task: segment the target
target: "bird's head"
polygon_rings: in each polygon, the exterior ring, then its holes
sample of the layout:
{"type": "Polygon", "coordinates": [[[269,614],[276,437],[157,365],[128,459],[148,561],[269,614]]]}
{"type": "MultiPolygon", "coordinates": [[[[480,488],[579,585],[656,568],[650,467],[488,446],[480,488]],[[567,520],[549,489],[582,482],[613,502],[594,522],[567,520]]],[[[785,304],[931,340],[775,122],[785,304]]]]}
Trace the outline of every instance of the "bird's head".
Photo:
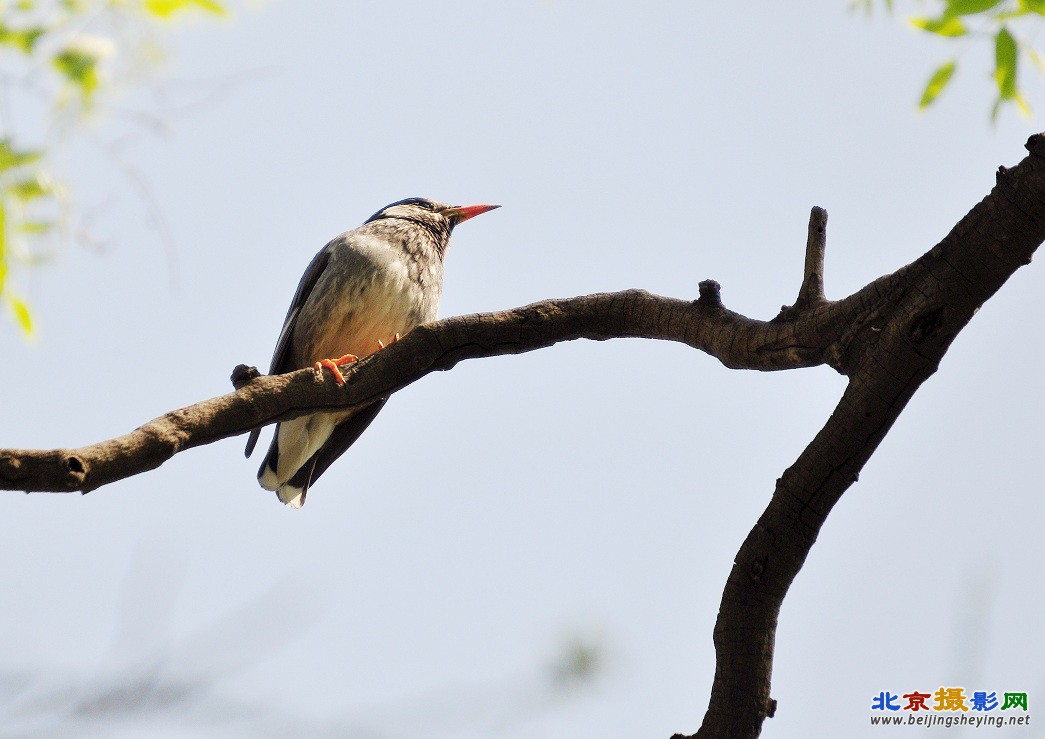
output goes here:
{"type": "Polygon", "coordinates": [[[369,218],[365,224],[387,219],[395,219],[412,222],[429,230],[440,236],[447,238],[454,227],[460,223],[482,213],[500,207],[496,205],[453,206],[423,198],[408,198],[388,205],[369,218]]]}

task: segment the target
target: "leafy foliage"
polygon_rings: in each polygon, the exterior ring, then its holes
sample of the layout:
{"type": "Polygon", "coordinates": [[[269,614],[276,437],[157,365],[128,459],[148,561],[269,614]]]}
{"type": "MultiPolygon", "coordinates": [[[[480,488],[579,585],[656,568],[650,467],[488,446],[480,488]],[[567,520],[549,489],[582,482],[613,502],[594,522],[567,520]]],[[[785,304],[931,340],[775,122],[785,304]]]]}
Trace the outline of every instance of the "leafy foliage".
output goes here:
{"type": "Polygon", "coordinates": [[[37,201],[44,201],[45,211],[47,199],[59,201],[62,195],[60,186],[56,185],[42,167],[43,151],[16,148],[9,139],[0,139],[0,295],[18,325],[27,336],[32,333],[33,325],[30,308],[24,300],[7,286],[11,260],[23,262],[31,261],[24,243],[27,239],[46,234],[56,226],[55,220],[41,218],[37,201]]]}
{"type": "MultiPolygon", "coordinates": [[[[1020,59],[1026,57],[1041,69],[1040,55],[1028,42],[1020,40],[1012,31],[1018,25],[1025,31],[1031,23],[1039,23],[1045,14],[1045,0],[938,0],[938,14],[933,16],[920,16],[908,18],[908,22],[914,27],[944,39],[989,38],[993,40],[995,65],[993,75],[998,93],[991,112],[992,121],[996,120],[1000,111],[1005,105],[1014,104],[1020,112],[1029,115],[1031,110],[1017,84],[1020,59]]],[[[951,60],[943,64],[932,73],[924,89],[918,109],[925,109],[936,100],[952,77],[956,68],[956,60],[951,60]]]]}
{"type": "Polygon", "coordinates": [[[53,57],[52,62],[55,69],[66,78],[68,82],[80,91],[85,101],[89,99],[99,85],[98,66],[101,59],[98,54],[89,49],[69,46],[61,51],[53,57]]]}
{"type": "Polygon", "coordinates": [[[11,47],[28,55],[32,53],[37,42],[46,32],[45,28],[38,26],[16,29],[10,27],[4,23],[0,23],[0,44],[11,47]]]}
{"type": "MultiPolygon", "coordinates": [[[[52,93],[54,115],[71,110],[89,114],[106,88],[114,58],[129,36],[114,38],[112,33],[100,35],[87,32],[107,17],[113,28],[136,29],[163,24],[180,15],[195,12],[217,16],[228,14],[224,3],[217,0],[16,0],[0,3],[0,57],[17,73],[0,77],[0,91],[9,96],[9,88],[20,84],[18,70],[26,80],[35,75],[34,89],[40,89],[40,74],[51,74],[43,86],[52,93]]],[[[38,247],[58,229],[65,207],[64,188],[46,169],[46,145],[27,146],[21,142],[33,134],[27,131],[5,130],[9,124],[6,120],[0,131],[0,299],[7,307],[7,312],[26,336],[32,334],[34,323],[29,305],[11,285],[12,266],[38,264],[38,247]]]]}
{"type": "Polygon", "coordinates": [[[932,75],[922,95],[919,105],[919,109],[925,109],[934,101],[948,83],[956,70],[956,62],[952,60],[940,66],[932,75]]]}
{"type": "Polygon", "coordinates": [[[186,10],[197,9],[217,15],[225,15],[227,11],[222,4],[213,0],[145,0],[145,7],[147,11],[161,18],[169,18],[179,12],[186,10]]]}
{"type": "Polygon", "coordinates": [[[929,32],[942,36],[953,38],[966,35],[968,32],[966,25],[962,22],[960,18],[953,16],[944,16],[939,18],[933,18],[915,17],[910,19],[909,22],[916,27],[929,32]]]}

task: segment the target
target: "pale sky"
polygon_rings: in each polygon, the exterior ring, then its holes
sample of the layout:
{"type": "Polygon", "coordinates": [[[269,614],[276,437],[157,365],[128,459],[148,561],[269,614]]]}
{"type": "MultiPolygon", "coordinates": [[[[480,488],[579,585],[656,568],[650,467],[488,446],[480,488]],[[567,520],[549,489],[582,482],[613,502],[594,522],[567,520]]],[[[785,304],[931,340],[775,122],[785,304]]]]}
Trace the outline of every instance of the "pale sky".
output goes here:
{"type": "MultiPolygon", "coordinates": [[[[845,3],[579,3],[545,2],[266,3],[238,9],[232,21],[182,23],[169,41],[170,63],[93,125],[92,138],[68,136],[54,157],[101,249],[71,243],[54,263],[19,278],[37,312],[38,340],[26,346],[10,323],[0,324],[0,447],[72,447],[122,434],[163,412],[230,391],[229,372],[241,361],[266,368],[295,284],[315,251],[389,202],[412,196],[504,206],[457,229],[447,264],[442,316],[500,309],[549,298],[636,287],[675,297],[696,297],[699,280],[718,279],[728,308],[766,320],[798,293],[809,207],[829,210],[826,293],[840,298],[930,249],[993,186],[996,167],[1020,162],[1026,137],[1044,126],[1007,110],[991,128],[990,44],[964,46],[956,80],[928,115],[914,112],[925,79],[953,50],[890,19],[846,13],[845,3]],[[133,179],[139,176],[167,231],[157,227],[133,179]],[[156,131],[126,113],[145,109],[167,125],[156,131]]],[[[84,496],[1,494],[0,735],[471,737],[664,737],[700,726],[714,672],[712,628],[731,560],[786,469],[827,419],[846,381],[827,367],[772,374],[731,371],[688,347],[648,340],[566,344],[526,355],[468,362],[399,392],[364,436],[313,488],[302,511],[287,510],[258,486],[241,437],[180,454],[161,468],[84,496]],[[594,676],[575,685],[554,682],[555,666],[577,641],[599,650],[594,676]],[[147,676],[153,701],[123,714],[111,692],[139,694],[147,676]]],[[[829,519],[781,610],[772,693],[780,704],[763,737],[868,736],[873,695],[945,687],[1028,692],[1031,715],[1045,698],[1041,521],[1043,294],[1038,264],[1019,271],[963,332],[829,519]]],[[[1045,106],[1040,75],[1024,69],[1031,104],[1045,106]]]]}

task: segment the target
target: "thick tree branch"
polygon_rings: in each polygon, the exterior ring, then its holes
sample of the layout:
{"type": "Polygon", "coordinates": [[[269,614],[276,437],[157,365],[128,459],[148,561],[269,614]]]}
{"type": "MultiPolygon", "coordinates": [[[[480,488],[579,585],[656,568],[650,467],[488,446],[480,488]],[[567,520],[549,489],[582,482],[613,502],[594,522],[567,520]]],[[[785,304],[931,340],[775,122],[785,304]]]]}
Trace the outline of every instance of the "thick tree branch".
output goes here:
{"type": "Polygon", "coordinates": [[[678,341],[710,354],[730,368],[777,370],[828,364],[851,378],[846,391],[825,426],[778,481],[771,502],[739,551],[725,589],[715,631],[717,666],[710,704],[697,737],[753,737],[776,708],[769,692],[776,624],[782,602],[832,508],[859,473],[917,388],[934,372],[954,338],[983,303],[1022,265],[1045,239],[1045,134],[1028,140],[1029,156],[1013,169],[1000,168],[996,187],[938,244],[913,263],[877,280],[845,299],[829,303],[822,292],[826,213],[815,207],[810,219],[803,283],[796,302],[770,321],[754,321],[724,308],[717,282],[701,282],[699,300],[686,301],[653,295],[637,290],[542,302],[513,310],[451,318],[419,327],[397,343],[351,367],[341,388],[309,369],[278,376],[258,376],[250,368],[238,367],[232,378],[237,391],[166,414],[122,437],[77,449],[37,450],[0,449],[0,489],[61,492],[90,490],[158,466],[177,452],[321,409],[362,407],[435,371],[446,370],[467,359],[526,352],[569,340],[638,337],[678,341]]]}
{"type": "Polygon", "coordinates": [[[710,703],[697,737],[758,737],[764,718],[773,715],[777,706],[770,696],[770,681],[777,620],[781,604],[833,506],[850,486],[915,392],[935,371],[954,338],[979,308],[1021,266],[1029,263],[1033,253],[1045,239],[1045,135],[1038,134],[1026,143],[1030,154],[1016,169],[1000,169],[996,188],[908,271],[901,297],[863,323],[850,339],[844,364],[850,368],[850,383],[827,423],[792,466],[779,479],[769,505],[741,547],[725,588],[714,634],[718,662],[710,703]]]}
{"type": "MultiPolygon", "coordinates": [[[[309,369],[278,376],[255,377],[235,392],[168,413],[123,436],[77,449],[35,450],[0,449],[0,489],[34,492],[87,492],[114,481],[153,469],[180,451],[246,432],[253,428],[321,409],[359,407],[412,383],[431,372],[450,369],[462,360],[525,352],[580,338],[599,340],[620,337],[656,338],[682,342],[711,354],[731,368],[774,370],[819,365],[838,353],[834,348],[854,319],[881,302],[895,276],[887,276],[826,310],[812,311],[796,322],[773,323],[751,320],[725,309],[720,302],[685,301],[653,295],[637,290],[545,301],[514,310],[455,317],[421,326],[390,347],[352,366],[345,375],[348,382],[340,388],[309,369]]],[[[233,381],[238,385],[247,377],[240,371],[233,381]]]]}

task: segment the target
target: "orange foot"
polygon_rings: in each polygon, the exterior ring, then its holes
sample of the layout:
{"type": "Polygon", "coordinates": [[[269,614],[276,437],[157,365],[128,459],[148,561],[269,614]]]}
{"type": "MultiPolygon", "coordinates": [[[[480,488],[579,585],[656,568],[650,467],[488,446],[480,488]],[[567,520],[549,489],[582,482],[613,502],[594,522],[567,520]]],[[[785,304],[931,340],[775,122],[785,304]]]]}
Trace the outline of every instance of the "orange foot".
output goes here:
{"type": "MultiPolygon", "coordinates": [[[[396,332],[392,342],[393,344],[399,341],[401,337],[399,332],[396,332]]],[[[379,350],[384,349],[386,345],[384,344],[382,340],[378,339],[377,341],[379,350]]]]}
{"type": "Polygon", "coordinates": [[[346,382],[344,377],[340,370],[340,366],[358,361],[358,357],[352,354],[346,354],[337,359],[324,359],[315,363],[314,368],[320,372],[325,367],[331,371],[337,384],[342,386],[346,382]]]}

